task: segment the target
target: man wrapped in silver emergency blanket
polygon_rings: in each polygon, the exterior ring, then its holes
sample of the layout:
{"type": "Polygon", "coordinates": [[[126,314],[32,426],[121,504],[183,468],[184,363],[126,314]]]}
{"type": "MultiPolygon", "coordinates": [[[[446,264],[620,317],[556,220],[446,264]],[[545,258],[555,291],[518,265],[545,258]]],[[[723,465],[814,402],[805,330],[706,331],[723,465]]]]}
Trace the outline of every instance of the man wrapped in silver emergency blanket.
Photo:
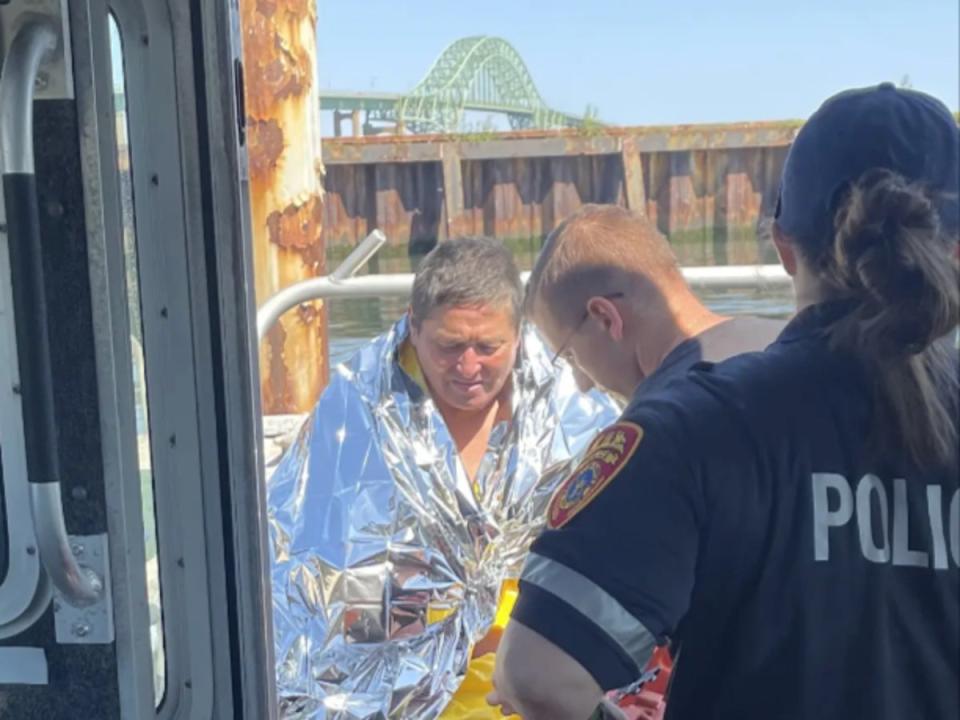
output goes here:
{"type": "Polygon", "coordinates": [[[615,403],[600,393],[581,394],[567,364],[554,364],[534,329],[523,327],[509,374],[511,419],[494,424],[472,480],[429,386],[405,362],[413,320],[407,315],[334,372],[328,387],[268,483],[268,500],[278,692],[281,717],[340,720],[387,718],[436,718],[446,711],[463,678],[475,646],[493,625],[504,581],[517,577],[527,549],[542,527],[550,497],[571,463],[600,429],[619,415],[615,403]]]}

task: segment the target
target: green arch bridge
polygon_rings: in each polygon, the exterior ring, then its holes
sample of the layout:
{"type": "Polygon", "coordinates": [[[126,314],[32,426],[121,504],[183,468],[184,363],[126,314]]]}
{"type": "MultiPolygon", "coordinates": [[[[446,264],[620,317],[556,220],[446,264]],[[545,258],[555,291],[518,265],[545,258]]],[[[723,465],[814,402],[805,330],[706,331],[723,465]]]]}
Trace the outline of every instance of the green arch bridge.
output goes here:
{"type": "Polygon", "coordinates": [[[340,121],[348,117],[352,119],[353,135],[370,134],[385,131],[421,133],[454,133],[463,131],[465,112],[476,111],[505,115],[512,129],[544,129],[582,126],[587,120],[583,117],[561,112],[548,107],[540,95],[521,56],[508,42],[498,37],[474,36],[455,41],[443,51],[420,82],[407,94],[360,92],[321,91],[321,110],[334,112],[335,135],[341,135],[340,121]],[[361,126],[361,112],[365,116],[361,126]]]}

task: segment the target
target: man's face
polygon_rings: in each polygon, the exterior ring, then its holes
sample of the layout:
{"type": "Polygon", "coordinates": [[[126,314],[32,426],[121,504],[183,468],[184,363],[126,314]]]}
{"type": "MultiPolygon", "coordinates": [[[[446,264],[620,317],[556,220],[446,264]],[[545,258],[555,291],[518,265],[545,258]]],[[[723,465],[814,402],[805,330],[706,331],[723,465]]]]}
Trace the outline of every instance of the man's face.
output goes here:
{"type": "Polygon", "coordinates": [[[621,370],[619,360],[625,349],[602,328],[595,318],[586,317],[586,309],[571,322],[561,323],[542,302],[537,304],[537,309],[531,318],[552,352],[559,354],[571,367],[579,389],[585,393],[595,386],[607,392],[628,398],[632,392],[631,379],[621,370]]]}
{"type": "Polygon", "coordinates": [[[489,407],[503,389],[514,367],[519,340],[510,307],[498,306],[448,306],[435,309],[422,322],[419,329],[411,326],[411,340],[415,348],[424,375],[434,396],[448,405],[461,410],[482,410],[489,407]]]}

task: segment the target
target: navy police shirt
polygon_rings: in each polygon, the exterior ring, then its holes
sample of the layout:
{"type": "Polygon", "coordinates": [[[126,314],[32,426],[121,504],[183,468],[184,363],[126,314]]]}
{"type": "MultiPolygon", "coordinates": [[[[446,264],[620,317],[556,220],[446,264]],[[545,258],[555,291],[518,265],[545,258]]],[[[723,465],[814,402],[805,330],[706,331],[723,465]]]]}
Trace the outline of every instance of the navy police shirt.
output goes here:
{"type": "Polygon", "coordinates": [[[785,321],[751,316],[737,316],[728,319],[680,343],[667,354],[656,371],[646,378],[637,389],[631,403],[640,401],[646,394],[661,389],[678,376],[683,375],[693,366],[700,362],[717,363],[746,352],[763,350],[775,341],[784,328],[785,321]]]}
{"type": "Polygon", "coordinates": [[[577,659],[605,690],[623,686],[638,677],[655,645],[671,641],[680,645],[669,694],[668,719],[943,719],[960,717],[960,489],[956,457],[949,467],[922,471],[894,451],[882,462],[865,444],[871,425],[870,387],[855,359],[828,351],[822,329],[842,308],[826,305],[804,310],[766,352],[742,356],[715,366],[705,366],[632,404],[620,422],[600,433],[579,467],[558,490],[549,509],[548,528],[534,544],[521,577],[520,595],[512,616],[577,659]]]}

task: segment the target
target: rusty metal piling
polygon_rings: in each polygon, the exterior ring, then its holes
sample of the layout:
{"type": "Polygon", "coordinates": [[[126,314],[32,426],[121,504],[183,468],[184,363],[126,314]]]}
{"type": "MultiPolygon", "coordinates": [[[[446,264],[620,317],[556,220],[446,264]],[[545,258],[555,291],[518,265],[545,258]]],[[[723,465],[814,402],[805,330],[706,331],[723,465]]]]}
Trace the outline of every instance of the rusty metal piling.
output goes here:
{"type": "MultiPolygon", "coordinates": [[[[321,158],[319,92],[316,75],[316,0],[240,0],[249,138],[250,194],[255,266],[256,301],[258,306],[283,287],[326,272],[322,228],[323,206],[323,166],[321,158]]],[[[306,412],[313,406],[328,377],[327,321],[324,303],[320,301],[303,304],[297,313],[290,313],[272,329],[260,347],[261,390],[265,414],[306,412]]]]}

